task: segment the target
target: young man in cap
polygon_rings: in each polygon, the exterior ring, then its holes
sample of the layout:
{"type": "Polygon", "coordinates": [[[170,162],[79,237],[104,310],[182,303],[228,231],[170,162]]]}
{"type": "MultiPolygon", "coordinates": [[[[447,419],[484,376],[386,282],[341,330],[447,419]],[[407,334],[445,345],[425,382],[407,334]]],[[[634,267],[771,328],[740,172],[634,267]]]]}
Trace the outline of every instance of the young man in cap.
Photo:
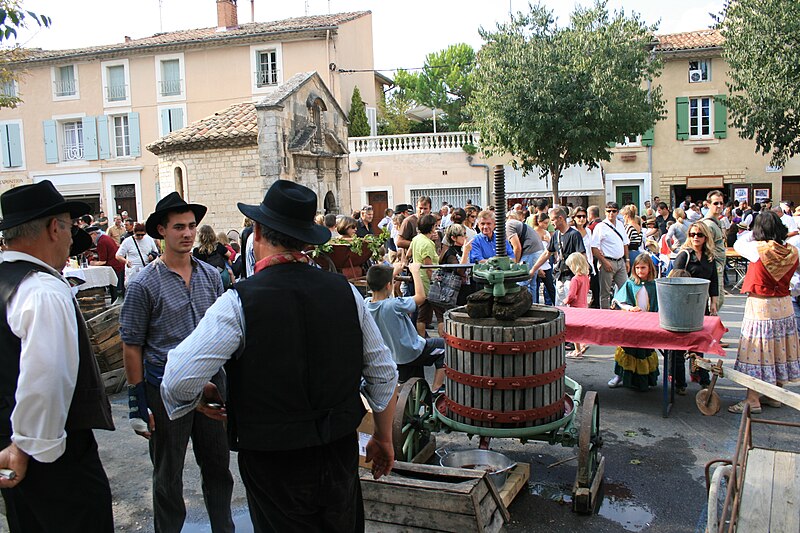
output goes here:
{"type": "MultiPolygon", "coordinates": [[[[146,234],[164,241],[164,254],[146,266],[128,286],[126,298],[120,316],[120,326],[126,375],[129,385],[129,415],[133,429],[149,441],[150,456],[154,467],[153,484],[154,528],[160,532],[181,533],[186,513],[183,495],[182,475],[189,438],[202,476],[202,489],[213,533],[234,531],[230,508],[233,482],[229,467],[229,454],[223,422],[225,414],[203,404],[195,410],[187,410],[173,420],[168,417],[159,390],[169,352],[193,331],[208,309],[223,292],[222,281],[217,269],[191,256],[197,225],[206,213],[205,206],[187,203],[176,193],[171,193],[159,202],[145,224],[146,234]]],[[[224,395],[224,373],[212,377],[224,395]]]]}
{"type": "Polygon", "coordinates": [[[376,431],[366,446],[374,477],[390,473],[393,464],[392,423],[397,376],[396,365],[358,291],[341,276],[311,267],[302,251],[308,244],[323,244],[331,237],[328,229],[313,222],[318,200],[314,191],[288,180],[276,180],[258,207],[238,203],[239,209],[254,221],[256,274],[239,283],[214,303],[191,336],[170,352],[161,389],[170,417],[176,418],[217,396],[207,382],[224,364],[228,379],[227,427],[231,448],[238,451],[239,467],[247,491],[249,512],[256,531],[364,531],[364,518],[358,474],[358,441],[356,429],[365,411],[358,392],[364,378],[363,393],[373,410],[376,431]]]}
{"type": "Polygon", "coordinates": [[[81,202],[66,202],[48,180],[36,184],[17,187],[0,196],[4,218],[0,224],[7,247],[0,268],[0,306],[3,324],[0,334],[0,393],[5,400],[0,410],[0,468],[13,470],[15,478],[1,477],[0,482],[11,532],[113,532],[110,484],[101,464],[92,429],[113,429],[110,407],[81,313],[68,283],[60,274],[70,253],[81,253],[92,244],[86,232],[72,227],[71,219],[89,211],[89,206],[81,202]]]}

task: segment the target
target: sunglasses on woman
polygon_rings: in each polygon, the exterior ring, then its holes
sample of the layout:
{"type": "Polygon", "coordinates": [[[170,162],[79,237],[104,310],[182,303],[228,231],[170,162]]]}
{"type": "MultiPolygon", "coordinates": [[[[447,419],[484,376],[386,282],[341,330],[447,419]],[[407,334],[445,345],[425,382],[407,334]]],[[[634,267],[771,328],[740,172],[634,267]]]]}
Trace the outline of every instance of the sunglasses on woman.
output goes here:
{"type": "Polygon", "coordinates": [[[688,235],[693,238],[696,237],[701,237],[705,238],[705,235],[701,233],[697,232],[690,232],[688,235]]]}

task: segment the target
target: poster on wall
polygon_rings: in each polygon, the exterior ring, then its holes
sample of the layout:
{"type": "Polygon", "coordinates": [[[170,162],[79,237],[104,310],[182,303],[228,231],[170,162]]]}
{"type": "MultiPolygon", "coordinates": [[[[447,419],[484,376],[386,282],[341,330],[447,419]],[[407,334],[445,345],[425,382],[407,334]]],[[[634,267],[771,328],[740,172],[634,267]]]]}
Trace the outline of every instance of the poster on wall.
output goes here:
{"type": "Polygon", "coordinates": [[[766,188],[762,188],[760,189],[758,188],[753,190],[754,196],[754,202],[758,203],[762,203],[769,198],[769,194],[770,190],[766,188]]]}
{"type": "Polygon", "coordinates": [[[746,188],[734,188],[734,199],[740,203],[747,201],[749,201],[749,189],[745,187],[746,188]]]}

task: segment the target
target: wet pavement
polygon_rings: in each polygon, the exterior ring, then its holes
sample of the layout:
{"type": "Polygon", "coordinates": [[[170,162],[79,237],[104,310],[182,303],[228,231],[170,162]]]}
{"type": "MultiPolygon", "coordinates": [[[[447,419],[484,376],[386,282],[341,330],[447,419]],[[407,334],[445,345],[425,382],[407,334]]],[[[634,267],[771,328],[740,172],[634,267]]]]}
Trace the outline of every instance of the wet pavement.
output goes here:
{"type": "MultiPolygon", "coordinates": [[[[590,347],[584,360],[568,360],[567,374],[588,390],[599,391],[600,427],[604,443],[601,451],[606,458],[606,471],[602,504],[596,514],[587,517],[571,512],[571,489],[576,473],[575,449],[535,442],[525,444],[509,439],[493,439],[490,448],[531,464],[531,481],[510,506],[511,520],[504,530],[511,532],[549,531],[638,532],[701,532],[705,526],[706,495],[703,468],[708,460],[733,454],[740,416],[727,413],[726,407],[743,397],[744,389],[725,379],[719,380],[717,390],[722,400],[722,412],[707,418],[696,409],[694,395],[699,389],[698,384],[690,384],[687,396],[678,396],[670,418],[661,418],[661,387],[642,393],[624,389],[609,389],[606,384],[613,371],[613,347],[590,347]]],[[[114,432],[97,432],[102,459],[110,478],[114,500],[115,521],[118,531],[153,532],[150,476],[151,472],[145,440],[134,435],[127,425],[127,397],[121,394],[112,397],[112,407],[118,430],[114,432]]],[[[190,450],[187,456],[184,478],[184,493],[187,506],[185,533],[210,532],[202,498],[198,469],[190,450]]],[[[724,338],[730,343],[726,360],[733,364],[744,305],[744,296],[727,297],[721,316],[730,331],[724,338]]],[[[798,431],[758,426],[754,438],[764,446],[798,450],[798,431]]],[[[236,454],[231,455],[231,466],[235,481],[233,507],[234,519],[239,532],[251,531],[243,487],[236,463],[236,454]]],[[[438,444],[454,449],[478,447],[476,440],[469,441],[464,433],[437,433],[438,444]]],[[[765,407],[761,417],[800,422],[800,412],[785,407],[778,409],[765,407]]]]}

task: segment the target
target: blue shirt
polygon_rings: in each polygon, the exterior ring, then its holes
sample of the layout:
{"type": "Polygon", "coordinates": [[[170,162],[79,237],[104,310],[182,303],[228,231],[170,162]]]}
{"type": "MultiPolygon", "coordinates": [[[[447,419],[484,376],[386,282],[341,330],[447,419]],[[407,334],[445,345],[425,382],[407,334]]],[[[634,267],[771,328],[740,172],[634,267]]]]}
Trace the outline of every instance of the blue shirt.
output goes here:
{"type": "Polygon", "coordinates": [[[169,269],[160,258],[147,265],[128,285],[120,317],[120,329],[121,339],[125,344],[142,347],[145,378],[148,382],[156,386],[160,385],[167,360],[167,353],[192,333],[209,308],[223,292],[222,278],[216,268],[192,257],[192,273],[189,288],[179,274],[169,269]]]}
{"type": "Polygon", "coordinates": [[[375,320],[382,337],[392,354],[397,364],[406,364],[415,360],[422,352],[425,346],[425,339],[419,336],[408,314],[417,309],[413,297],[400,297],[374,301],[368,298],[366,302],[366,308],[375,320]]]}
{"type": "MultiPolygon", "coordinates": [[[[482,260],[489,259],[496,256],[496,234],[493,232],[491,239],[488,238],[480,232],[473,238],[469,256],[470,263],[477,263],[482,260]]],[[[513,249],[508,241],[506,241],[506,252],[508,256],[513,259],[514,257],[513,249]]]]}

